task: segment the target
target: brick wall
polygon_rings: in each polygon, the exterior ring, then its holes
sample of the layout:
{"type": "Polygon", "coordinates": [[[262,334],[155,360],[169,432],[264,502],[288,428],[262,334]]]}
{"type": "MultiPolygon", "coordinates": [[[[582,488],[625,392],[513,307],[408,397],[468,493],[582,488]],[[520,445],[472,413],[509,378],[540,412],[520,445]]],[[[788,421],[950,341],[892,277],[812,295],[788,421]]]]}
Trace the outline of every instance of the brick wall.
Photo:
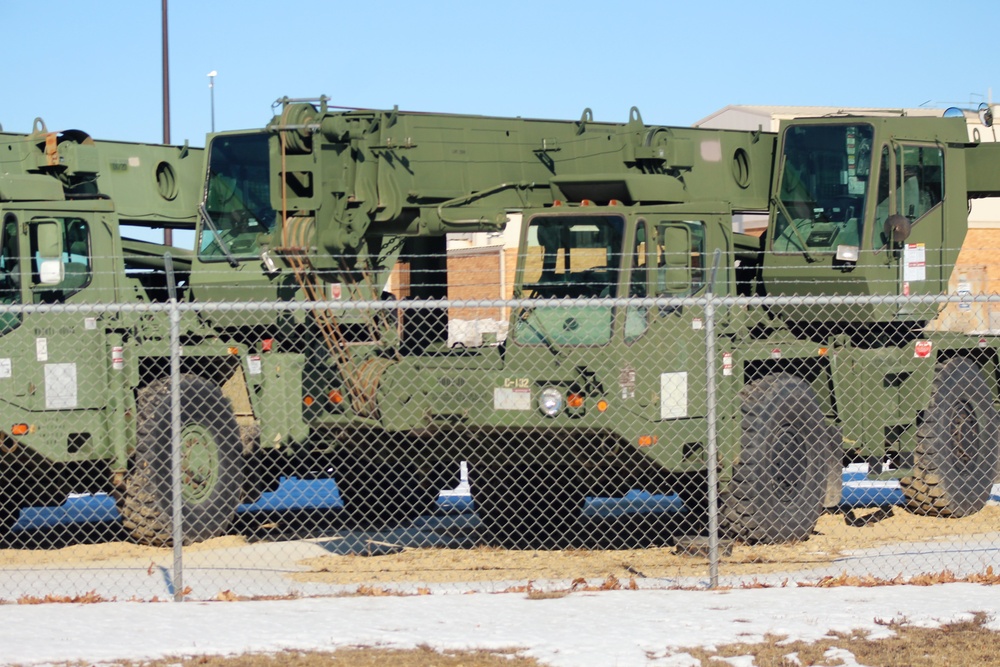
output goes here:
{"type": "MultiPolygon", "coordinates": [[[[503,248],[497,246],[449,251],[447,260],[448,282],[448,300],[494,300],[510,297],[510,281],[505,281],[507,285],[501,286],[500,273],[503,248]]],[[[451,308],[449,314],[449,319],[475,320],[482,319],[506,319],[502,308],[476,308],[451,308]]],[[[509,278],[514,278],[512,269],[509,278]]]]}

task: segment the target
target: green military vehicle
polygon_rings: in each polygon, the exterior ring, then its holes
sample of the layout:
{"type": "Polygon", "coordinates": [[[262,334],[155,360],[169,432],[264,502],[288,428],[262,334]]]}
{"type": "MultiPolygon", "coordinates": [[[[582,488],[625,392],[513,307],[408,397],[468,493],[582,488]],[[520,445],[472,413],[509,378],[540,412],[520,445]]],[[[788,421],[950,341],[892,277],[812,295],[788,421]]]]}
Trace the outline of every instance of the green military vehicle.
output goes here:
{"type": "Polygon", "coordinates": [[[513,211],[550,208],[585,193],[605,203],[617,197],[622,209],[668,202],[710,200],[720,223],[732,209],[766,209],[774,134],[646,126],[634,108],[627,123],[597,123],[588,109],[577,122],[363,110],[339,111],[287,99],[265,131],[221,133],[208,142],[206,195],[187,294],[195,303],[222,300],[304,302],[311,310],[290,315],[273,309],[235,309],[200,314],[201,321],[246,346],[256,365],[244,378],[260,461],[250,466],[265,489],[289,471],[333,470],[348,519],[354,526],[409,521],[428,510],[441,489],[455,485],[460,459],[477,460],[463,443],[468,439],[467,418],[486,419],[494,403],[457,405],[467,374],[484,380],[503,364],[501,346],[486,354],[447,349],[447,310],[432,303],[447,296],[446,233],[501,230],[513,211]],[[392,269],[405,264],[409,279],[409,300],[430,302],[430,307],[376,309],[392,269]],[[386,393],[407,386],[432,386],[435,398],[386,393]],[[445,385],[451,398],[438,396],[445,385]]]}
{"type": "Polygon", "coordinates": [[[0,133],[0,425],[0,530],[5,531],[17,519],[21,506],[61,503],[70,492],[112,491],[124,481],[125,463],[136,447],[136,375],[164,372],[167,356],[166,321],[140,311],[87,310],[85,304],[105,303],[139,307],[168,299],[164,252],[171,251],[178,281],[184,279],[190,266],[190,251],[150,242],[150,229],[194,229],[202,171],[202,149],[94,140],[82,131],[49,132],[38,118],[31,134],[0,133]],[[54,304],[78,305],[82,309],[71,313],[53,310],[54,304]],[[143,360],[132,355],[137,345],[143,347],[143,360]]]}

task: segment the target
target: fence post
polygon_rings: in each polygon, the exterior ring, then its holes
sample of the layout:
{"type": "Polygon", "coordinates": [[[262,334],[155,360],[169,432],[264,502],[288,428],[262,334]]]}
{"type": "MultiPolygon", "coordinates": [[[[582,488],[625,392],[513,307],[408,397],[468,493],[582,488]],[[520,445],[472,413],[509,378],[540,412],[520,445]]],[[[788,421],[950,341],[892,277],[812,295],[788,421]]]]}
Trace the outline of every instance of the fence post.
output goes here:
{"type": "Polygon", "coordinates": [[[181,314],[179,310],[170,254],[166,253],[165,264],[168,279],[169,301],[169,326],[171,421],[171,473],[172,487],[171,491],[172,523],[174,600],[180,603],[184,598],[183,563],[182,551],[183,541],[183,502],[181,478],[182,473],[180,383],[180,324],[181,314]]]}
{"type": "Polygon", "coordinates": [[[717,459],[718,461],[716,396],[715,329],[715,305],[714,286],[722,251],[716,249],[713,261],[713,266],[706,295],[705,318],[706,391],[707,409],[707,444],[706,451],[708,523],[709,539],[709,586],[714,589],[718,586],[719,552],[718,481],[717,459]]]}

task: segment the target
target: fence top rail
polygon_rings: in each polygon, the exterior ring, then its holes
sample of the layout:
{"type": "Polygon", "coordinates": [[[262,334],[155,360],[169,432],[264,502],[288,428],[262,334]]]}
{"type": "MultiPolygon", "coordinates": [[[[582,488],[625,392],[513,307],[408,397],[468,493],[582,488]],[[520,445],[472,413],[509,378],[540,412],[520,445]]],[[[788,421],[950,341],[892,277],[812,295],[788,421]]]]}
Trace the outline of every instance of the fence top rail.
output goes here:
{"type": "Polygon", "coordinates": [[[553,308],[582,307],[704,307],[710,304],[716,307],[884,305],[1000,303],[1000,294],[976,295],[940,295],[905,296],[863,295],[769,296],[760,297],[726,296],[616,298],[492,299],[458,300],[454,299],[390,301],[355,300],[351,301],[210,301],[188,302],[36,304],[0,304],[0,313],[153,313],[177,311],[186,312],[269,311],[290,312],[329,309],[341,311],[372,310],[411,310],[453,308],[553,308]]]}

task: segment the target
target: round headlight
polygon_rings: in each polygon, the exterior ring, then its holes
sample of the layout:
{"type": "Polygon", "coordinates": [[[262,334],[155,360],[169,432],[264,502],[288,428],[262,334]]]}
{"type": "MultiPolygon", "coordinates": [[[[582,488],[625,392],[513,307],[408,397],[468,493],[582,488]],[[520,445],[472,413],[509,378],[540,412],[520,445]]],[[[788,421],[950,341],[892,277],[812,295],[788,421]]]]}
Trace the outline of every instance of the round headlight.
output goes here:
{"type": "Polygon", "coordinates": [[[564,399],[561,391],[554,387],[546,387],[541,392],[539,396],[538,403],[539,410],[545,415],[549,417],[554,417],[563,409],[564,403],[564,399]]]}

